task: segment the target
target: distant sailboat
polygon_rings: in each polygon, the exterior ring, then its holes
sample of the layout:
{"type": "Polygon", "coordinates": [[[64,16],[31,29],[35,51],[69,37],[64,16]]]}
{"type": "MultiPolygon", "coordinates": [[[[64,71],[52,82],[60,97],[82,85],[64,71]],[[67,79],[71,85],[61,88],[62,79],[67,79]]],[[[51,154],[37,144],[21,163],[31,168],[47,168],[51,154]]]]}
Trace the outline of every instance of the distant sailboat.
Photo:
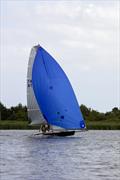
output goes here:
{"type": "Polygon", "coordinates": [[[31,121],[31,125],[42,125],[40,126],[41,128],[42,134],[47,135],[54,135],[63,136],[72,135],[76,132],[74,131],[84,130],[85,128],[85,123],[81,112],[75,95],[71,85],[66,75],[60,66],[50,54],[44,49],[41,46],[37,45],[39,46],[34,46],[31,51],[28,65],[27,82],[27,98],[28,116],[31,121]]]}

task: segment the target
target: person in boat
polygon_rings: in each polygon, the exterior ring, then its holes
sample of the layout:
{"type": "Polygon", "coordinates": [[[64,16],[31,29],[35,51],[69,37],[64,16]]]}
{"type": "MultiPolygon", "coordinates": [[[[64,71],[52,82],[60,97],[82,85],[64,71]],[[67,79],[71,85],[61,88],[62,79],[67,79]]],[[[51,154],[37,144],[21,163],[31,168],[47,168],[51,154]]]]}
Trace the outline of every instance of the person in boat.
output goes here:
{"type": "Polygon", "coordinates": [[[50,131],[50,125],[49,124],[45,124],[46,131],[50,131]]]}
{"type": "Polygon", "coordinates": [[[45,133],[46,131],[50,131],[50,125],[48,124],[43,124],[41,128],[42,132],[45,133]]]}

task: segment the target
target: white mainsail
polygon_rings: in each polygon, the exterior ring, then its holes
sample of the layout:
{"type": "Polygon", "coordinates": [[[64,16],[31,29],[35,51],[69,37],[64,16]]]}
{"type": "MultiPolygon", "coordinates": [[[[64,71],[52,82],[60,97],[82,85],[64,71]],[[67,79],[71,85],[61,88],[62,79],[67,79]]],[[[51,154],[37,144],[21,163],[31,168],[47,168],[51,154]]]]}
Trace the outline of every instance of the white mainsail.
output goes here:
{"type": "Polygon", "coordinates": [[[35,125],[39,124],[46,123],[46,121],[43,116],[39,107],[36,100],[32,86],[32,69],[34,61],[34,59],[36,55],[37,47],[34,46],[31,50],[28,64],[27,79],[27,105],[28,113],[28,117],[31,121],[31,125],[35,125]]]}

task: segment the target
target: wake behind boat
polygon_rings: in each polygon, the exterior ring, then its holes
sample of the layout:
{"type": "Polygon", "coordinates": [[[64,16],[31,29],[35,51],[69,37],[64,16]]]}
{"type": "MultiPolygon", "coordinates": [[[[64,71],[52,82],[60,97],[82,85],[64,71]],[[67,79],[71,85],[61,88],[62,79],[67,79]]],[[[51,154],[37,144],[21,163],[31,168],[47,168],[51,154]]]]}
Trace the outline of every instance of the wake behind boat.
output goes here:
{"type": "Polygon", "coordinates": [[[44,49],[41,46],[37,45],[39,46],[34,46],[31,51],[28,65],[27,82],[27,101],[28,113],[28,117],[31,121],[31,125],[40,125],[40,131],[41,129],[43,135],[50,135],[65,136],[74,135],[76,131],[80,130],[85,129],[85,123],[81,112],[75,95],[72,87],[66,75],[60,66],[52,56],[44,49]]]}

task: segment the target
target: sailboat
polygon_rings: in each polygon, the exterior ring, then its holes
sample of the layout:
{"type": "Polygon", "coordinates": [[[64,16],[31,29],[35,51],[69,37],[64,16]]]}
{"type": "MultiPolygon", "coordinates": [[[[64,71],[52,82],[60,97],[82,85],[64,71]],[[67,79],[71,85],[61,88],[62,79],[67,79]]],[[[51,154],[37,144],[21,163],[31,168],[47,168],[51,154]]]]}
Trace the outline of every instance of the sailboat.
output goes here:
{"type": "Polygon", "coordinates": [[[28,117],[31,121],[31,125],[40,125],[40,132],[44,135],[50,135],[65,136],[74,135],[76,131],[77,132],[85,129],[85,122],[84,120],[81,112],[74,92],[69,80],[68,79],[65,73],[57,62],[44,48],[39,45],[32,47],[30,54],[28,65],[27,78],[27,101],[28,117]]]}

